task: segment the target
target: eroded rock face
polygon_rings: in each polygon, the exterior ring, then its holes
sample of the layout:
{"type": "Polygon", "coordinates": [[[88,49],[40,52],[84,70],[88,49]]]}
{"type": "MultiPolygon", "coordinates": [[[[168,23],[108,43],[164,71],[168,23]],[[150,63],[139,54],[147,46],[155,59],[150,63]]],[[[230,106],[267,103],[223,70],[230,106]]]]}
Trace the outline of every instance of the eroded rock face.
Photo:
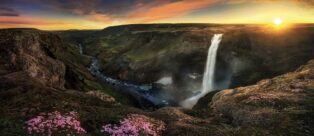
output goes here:
{"type": "Polygon", "coordinates": [[[2,76],[15,73],[22,73],[20,78],[17,74],[14,78],[18,79],[26,76],[35,80],[45,86],[57,88],[63,88],[65,82],[64,78],[65,72],[65,68],[64,64],[60,61],[56,59],[52,52],[61,43],[61,39],[56,36],[49,33],[31,29],[4,29],[0,31],[0,55],[1,61],[0,65],[1,69],[0,74],[2,76]]]}
{"type": "Polygon", "coordinates": [[[314,60],[310,60],[308,64],[301,67],[294,72],[289,73],[270,79],[262,80],[255,85],[225,90],[221,91],[214,96],[210,105],[213,109],[216,115],[219,115],[224,118],[228,118],[232,123],[241,126],[259,126],[272,128],[270,127],[276,126],[284,128],[288,126],[291,132],[296,132],[299,127],[305,135],[313,134],[313,120],[314,114],[313,110],[314,108],[313,104],[314,94],[314,60]]]}
{"type": "Polygon", "coordinates": [[[149,83],[154,82],[165,76],[172,76],[175,84],[180,91],[187,90],[195,90],[195,88],[189,88],[189,87],[201,84],[201,77],[192,79],[187,76],[194,73],[202,75],[204,70],[208,48],[210,44],[212,36],[217,33],[224,33],[217,55],[216,82],[223,82],[218,88],[223,88],[229,84],[229,87],[236,87],[242,85],[246,85],[253,84],[262,79],[268,78],[294,70],[298,67],[314,57],[313,25],[301,25],[277,31],[272,28],[263,26],[245,25],[195,25],[191,24],[181,25],[166,25],[132,25],[112,27],[107,28],[86,39],[84,45],[88,54],[93,56],[97,56],[102,63],[102,70],[109,75],[124,80],[128,80],[143,83],[149,83]],[[230,82],[225,81],[230,79],[230,82]]]}

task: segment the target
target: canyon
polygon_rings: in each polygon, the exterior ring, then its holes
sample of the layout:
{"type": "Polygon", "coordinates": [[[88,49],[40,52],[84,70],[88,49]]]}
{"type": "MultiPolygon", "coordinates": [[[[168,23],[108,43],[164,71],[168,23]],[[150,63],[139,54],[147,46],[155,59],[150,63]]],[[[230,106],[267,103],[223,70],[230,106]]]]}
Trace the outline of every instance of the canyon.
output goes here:
{"type": "Polygon", "coordinates": [[[0,132],[4,135],[26,135],[21,121],[29,118],[41,112],[57,110],[67,112],[74,110],[80,114],[82,125],[90,135],[98,135],[98,128],[104,123],[116,122],[123,117],[130,113],[142,114],[165,122],[167,127],[163,135],[301,135],[314,135],[313,113],[314,69],[314,25],[308,24],[301,24],[280,30],[276,30],[269,26],[253,25],[183,24],[139,24],[108,27],[102,30],[45,31],[27,28],[5,29],[0,29],[0,96],[1,100],[0,121],[0,132]],[[206,88],[202,86],[204,80],[203,74],[207,67],[205,63],[214,65],[209,65],[214,73],[212,81],[216,84],[214,88],[206,89],[194,106],[189,109],[181,107],[180,102],[198,94],[200,90],[206,88]],[[207,63],[207,59],[214,35],[219,33],[223,34],[214,58],[217,63],[207,63]]]}

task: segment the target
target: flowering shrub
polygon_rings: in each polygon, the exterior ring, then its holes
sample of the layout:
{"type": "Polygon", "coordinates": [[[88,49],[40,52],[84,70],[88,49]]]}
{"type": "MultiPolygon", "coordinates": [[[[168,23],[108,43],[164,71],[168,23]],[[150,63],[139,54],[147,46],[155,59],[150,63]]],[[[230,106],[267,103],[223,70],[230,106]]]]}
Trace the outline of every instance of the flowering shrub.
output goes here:
{"type": "Polygon", "coordinates": [[[257,95],[253,95],[249,97],[248,98],[246,101],[246,103],[256,103],[260,102],[273,103],[278,99],[278,96],[271,94],[261,94],[257,95]]]}
{"type": "Polygon", "coordinates": [[[146,135],[157,136],[161,134],[161,132],[165,130],[165,123],[161,121],[153,119],[143,115],[135,114],[131,114],[122,120],[120,120],[120,125],[108,124],[103,126],[101,131],[104,132],[108,133],[113,136],[133,136],[146,135]]]}
{"type": "Polygon", "coordinates": [[[60,112],[56,111],[55,112],[47,113],[42,113],[35,117],[27,121],[26,122],[26,128],[29,134],[47,135],[49,136],[57,134],[70,135],[72,135],[86,133],[86,131],[81,127],[80,122],[77,118],[79,118],[78,117],[76,112],[70,112],[63,115],[60,112]]]}

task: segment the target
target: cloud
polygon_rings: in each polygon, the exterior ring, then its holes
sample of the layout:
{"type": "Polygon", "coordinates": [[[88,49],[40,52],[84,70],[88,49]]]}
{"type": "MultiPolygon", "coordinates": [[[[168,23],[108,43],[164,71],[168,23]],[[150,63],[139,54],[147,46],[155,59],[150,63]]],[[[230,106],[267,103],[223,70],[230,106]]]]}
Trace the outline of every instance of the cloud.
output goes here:
{"type": "Polygon", "coordinates": [[[148,7],[144,5],[139,5],[137,10],[133,11],[128,14],[128,19],[137,22],[149,22],[162,19],[165,19],[178,16],[185,15],[194,11],[200,9],[210,6],[218,2],[218,0],[179,0],[181,1],[176,1],[168,3],[164,3],[160,5],[156,5],[154,6],[148,7]]]}
{"type": "Polygon", "coordinates": [[[118,20],[125,22],[147,22],[174,17],[187,14],[195,10],[207,7],[208,6],[219,1],[220,0],[126,0],[122,1],[104,0],[82,0],[79,2],[76,0],[58,0],[46,2],[39,0],[30,0],[34,3],[50,8],[50,10],[56,10],[61,11],[66,13],[80,16],[85,17],[90,20],[95,21],[107,23],[113,22],[118,20]]]}
{"type": "Polygon", "coordinates": [[[93,21],[101,22],[106,23],[110,23],[114,22],[115,19],[114,19],[109,16],[105,14],[99,13],[94,13],[96,12],[92,13],[91,13],[86,16],[87,18],[93,21]]]}
{"type": "MultiPolygon", "coordinates": [[[[117,21],[128,22],[147,22],[174,17],[187,14],[195,10],[200,9],[206,7],[220,0],[125,0],[121,1],[109,0],[79,0],[81,1],[73,0],[54,0],[50,1],[36,0],[28,0],[27,2],[23,0],[2,0],[0,4],[9,7],[13,7],[24,10],[32,12],[38,12],[45,11],[46,13],[57,14],[71,15],[76,16],[90,20],[99,22],[108,23],[117,21]]],[[[18,16],[19,14],[12,9],[2,10],[1,15],[12,16],[18,16]]]]}
{"type": "Polygon", "coordinates": [[[57,11],[82,17],[84,17],[89,20],[94,21],[106,23],[118,22],[117,21],[130,23],[147,22],[157,21],[156,20],[169,18],[187,14],[195,10],[203,8],[215,3],[220,0],[127,0],[121,1],[105,0],[82,0],[79,2],[76,0],[58,0],[46,2],[39,0],[30,0],[35,4],[45,8],[45,10],[57,11]]]}
{"type": "Polygon", "coordinates": [[[0,7],[0,16],[19,16],[19,13],[15,10],[11,8],[5,7],[0,7]]]}
{"type": "Polygon", "coordinates": [[[59,24],[57,25],[64,24],[64,22],[60,21],[42,20],[44,19],[32,17],[27,16],[26,18],[26,16],[22,17],[10,17],[0,16],[0,24],[6,24],[23,25],[54,25],[59,24]]]}
{"type": "Polygon", "coordinates": [[[64,11],[72,12],[72,13],[80,15],[87,15],[95,12],[95,8],[100,2],[100,0],[82,0],[79,2],[76,0],[57,0],[54,5],[54,6],[58,6],[56,8],[60,9],[64,11]]]}
{"type": "Polygon", "coordinates": [[[85,24],[87,23],[83,20],[79,21],[75,20],[63,20],[49,19],[45,19],[37,17],[29,16],[10,17],[4,16],[0,16],[0,28],[26,28],[24,27],[31,28],[36,28],[46,30],[58,30],[73,29],[93,29],[104,28],[100,25],[96,24],[85,24]]]}
{"type": "Polygon", "coordinates": [[[313,8],[314,6],[314,1],[312,0],[294,0],[306,6],[313,8]]]}
{"type": "MultiPolygon", "coordinates": [[[[231,4],[247,3],[258,3],[273,2],[286,2],[289,0],[225,0],[226,3],[231,4]]],[[[300,4],[304,4],[308,6],[314,6],[314,0],[293,0],[289,1],[292,2],[292,1],[300,4]]]]}
{"type": "MultiPolygon", "coordinates": [[[[65,23],[64,25],[72,24],[73,26],[80,24],[85,27],[94,26],[99,28],[111,25],[138,23],[148,23],[161,22],[169,20],[175,20],[172,22],[176,22],[176,19],[183,19],[183,21],[191,21],[184,18],[192,16],[198,13],[206,14],[210,15],[210,13],[206,13],[203,11],[214,11],[212,10],[205,10],[218,5],[229,5],[224,8],[229,8],[233,6],[242,7],[236,4],[249,5],[258,5],[262,3],[272,4],[272,2],[287,2],[287,0],[48,0],[0,0],[0,25],[7,24],[13,24],[26,25],[36,24],[42,26],[45,24],[50,26],[65,23]],[[76,23],[78,20],[81,22],[76,23]],[[2,17],[8,17],[5,19],[2,17]],[[17,19],[11,19],[15,17],[17,19]]],[[[307,11],[313,11],[314,0],[292,0],[288,2],[292,2],[296,5],[303,8],[307,8],[307,11]]],[[[219,10],[223,11],[224,9],[219,10]]]]}

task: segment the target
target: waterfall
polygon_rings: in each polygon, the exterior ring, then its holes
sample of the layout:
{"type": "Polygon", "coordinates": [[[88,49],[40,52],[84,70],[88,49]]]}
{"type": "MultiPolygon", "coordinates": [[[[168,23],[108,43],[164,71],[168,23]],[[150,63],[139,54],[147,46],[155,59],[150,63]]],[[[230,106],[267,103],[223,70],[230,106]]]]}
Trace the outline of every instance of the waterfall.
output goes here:
{"type": "Polygon", "coordinates": [[[208,53],[206,65],[205,71],[203,77],[202,88],[202,92],[200,93],[204,93],[206,94],[214,89],[214,80],[215,66],[217,53],[218,47],[222,37],[222,34],[215,34],[213,38],[212,37],[211,45],[208,51],[208,53]]]}
{"type": "Polygon", "coordinates": [[[82,56],[83,54],[83,46],[80,44],[78,44],[79,50],[79,52],[82,56]]]}
{"type": "Polygon", "coordinates": [[[220,42],[222,38],[223,34],[215,34],[212,39],[210,48],[208,49],[208,53],[205,70],[203,77],[202,88],[200,93],[187,99],[181,103],[182,106],[186,108],[192,108],[197,102],[200,98],[204,96],[211,91],[213,91],[215,86],[214,79],[215,67],[217,52],[219,45],[220,42]]]}

